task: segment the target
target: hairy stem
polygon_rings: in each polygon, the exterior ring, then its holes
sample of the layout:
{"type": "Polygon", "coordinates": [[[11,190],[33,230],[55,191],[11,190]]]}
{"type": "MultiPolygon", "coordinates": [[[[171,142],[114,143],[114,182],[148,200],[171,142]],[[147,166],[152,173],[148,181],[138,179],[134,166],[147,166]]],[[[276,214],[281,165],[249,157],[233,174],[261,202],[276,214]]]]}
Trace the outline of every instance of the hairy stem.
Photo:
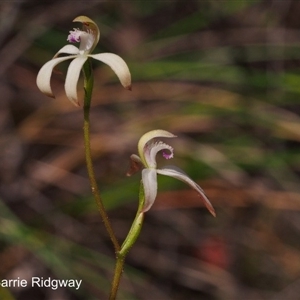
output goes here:
{"type": "Polygon", "coordinates": [[[120,282],[123,271],[123,269],[125,261],[125,256],[118,253],[116,259],[116,263],[114,273],[114,275],[111,287],[111,291],[109,296],[109,300],[115,300],[116,298],[120,282]]]}
{"type": "Polygon", "coordinates": [[[87,169],[92,191],[94,197],[96,202],[103,222],[113,244],[116,253],[118,253],[120,249],[120,246],[110,222],[103,203],[97,183],[95,176],[91,154],[90,135],[90,109],[93,87],[94,78],[93,77],[91,65],[90,60],[87,60],[83,68],[84,78],[84,89],[85,93],[84,98],[84,128],[83,126],[84,134],[84,139],[85,153],[87,169]]]}

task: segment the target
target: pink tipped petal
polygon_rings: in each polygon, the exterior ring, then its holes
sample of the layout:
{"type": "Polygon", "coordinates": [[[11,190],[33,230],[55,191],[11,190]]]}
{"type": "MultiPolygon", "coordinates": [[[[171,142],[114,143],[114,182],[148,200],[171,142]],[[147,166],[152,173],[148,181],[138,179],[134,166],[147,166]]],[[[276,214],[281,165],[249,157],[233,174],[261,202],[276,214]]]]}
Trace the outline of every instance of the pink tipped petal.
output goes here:
{"type": "Polygon", "coordinates": [[[36,83],[41,92],[45,94],[50,97],[54,97],[51,87],[50,82],[51,77],[53,69],[59,63],[69,59],[73,58],[73,56],[67,56],[69,57],[65,57],[55,58],[49,61],[45,64],[43,65],[38,74],[37,77],[36,83]]]}
{"type": "Polygon", "coordinates": [[[115,72],[124,88],[131,90],[131,75],[128,67],[125,61],[119,56],[115,54],[111,53],[102,53],[100,54],[88,55],[91,57],[100,61],[101,61],[111,67],[111,69],[115,72]]]}
{"type": "Polygon", "coordinates": [[[163,175],[169,176],[177,179],[186,183],[194,189],[196,190],[203,200],[206,207],[213,216],[215,217],[216,215],[215,211],[212,205],[206,196],[202,188],[185,174],[182,170],[174,166],[169,166],[161,169],[157,169],[157,173],[163,175]]]}
{"type": "Polygon", "coordinates": [[[162,155],[168,159],[173,157],[173,148],[170,146],[160,141],[161,142],[153,143],[147,143],[144,149],[144,158],[146,162],[148,167],[155,168],[156,168],[156,156],[159,151],[165,150],[169,151],[169,154],[166,153],[162,155]]]}
{"type": "Polygon", "coordinates": [[[176,137],[175,135],[167,131],[158,129],[159,130],[153,130],[146,133],[141,137],[138,143],[138,151],[141,158],[141,159],[146,166],[147,164],[147,162],[145,156],[145,148],[146,144],[150,142],[153,139],[162,137],[163,138],[172,138],[176,137]]]}
{"type": "Polygon", "coordinates": [[[78,55],[79,53],[79,49],[73,45],[66,45],[57,52],[54,57],[56,57],[60,54],[61,54],[78,55]]]}
{"type": "Polygon", "coordinates": [[[78,56],[71,62],[69,67],[67,73],[65,84],[65,91],[68,98],[75,106],[79,106],[77,95],[77,85],[80,73],[84,63],[85,63],[88,58],[85,56],[78,56]]]}
{"type": "Polygon", "coordinates": [[[142,211],[143,212],[145,212],[149,210],[152,206],[155,200],[157,193],[157,174],[155,169],[143,169],[142,172],[142,180],[144,188],[145,200],[144,207],[142,211]]]}
{"type": "Polygon", "coordinates": [[[163,156],[165,159],[169,159],[173,158],[173,148],[172,151],[168,153],[164,151],[163,152],[163,156]]]}

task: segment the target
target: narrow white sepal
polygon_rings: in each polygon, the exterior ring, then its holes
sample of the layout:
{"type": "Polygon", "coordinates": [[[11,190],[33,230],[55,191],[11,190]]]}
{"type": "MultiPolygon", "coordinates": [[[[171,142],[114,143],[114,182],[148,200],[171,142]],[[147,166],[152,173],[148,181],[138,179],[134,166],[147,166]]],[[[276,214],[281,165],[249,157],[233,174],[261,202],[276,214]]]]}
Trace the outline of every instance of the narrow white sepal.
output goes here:
{"type": "Polygon", "coordinates": [[[60,54],[64,54],[75,55],[79,54],[79,50],[76,46],[72,45],[66,45],[63,47],[56,53],[54,57],[56,57],[60,54]]]}
{"type": "Polygon", "coordinates": [[[169,166],[164,168],[156,170],[158,174],[169,176],[177,179],[187,184],[195,190],[196,190],[203,200],[206,207],[213,216],[217,216],[216,215],[215,211],[211,203],[206,196],[202,188],[190,178],[186,175],[184,171],[183,172],[180,168],[173,166],[169,166]]]}
{"type": "Polygon", "coordinates": [[[65,91],[68,98],[75,106],[79,106],[79,104],[77,96],[77,85],[81,70],[84,64],[88,58],[87,56],[78,56],[71,62],[68,69],[66,78],[65,83],[65,91]]]}
{"type": "Polygon", "coordinates": [[[54,58],[43,65],[38,74],[37,77],[36,83],[41,92],[45,94],[50,97],[54,97],[51,87],[50,82],[51,77],[53,69],[57,64],[66,60],[74,58],[74,56],[68,56],[66,57],[54,58]]]}
{"type": "Polygon", "coordinates": [[[89,56],[97,60],[101,61],[111,67],[111,68],[116,74],[124,88],[131,90],[131,75],[128,67],[125,61],[119,56],[115,54],[111,53],[101,53],[99,54],[95,54],[91,55],[91,53],[89,56]]]}
{"type": "Polygon", "coordinates": [[[155,200],[157,193],[157,174],[155,169],[143,169],[142,172],[142,180],[144,188],[145,202],[142,212],[145,212],[149,210],[152,206],[155,200]]]}

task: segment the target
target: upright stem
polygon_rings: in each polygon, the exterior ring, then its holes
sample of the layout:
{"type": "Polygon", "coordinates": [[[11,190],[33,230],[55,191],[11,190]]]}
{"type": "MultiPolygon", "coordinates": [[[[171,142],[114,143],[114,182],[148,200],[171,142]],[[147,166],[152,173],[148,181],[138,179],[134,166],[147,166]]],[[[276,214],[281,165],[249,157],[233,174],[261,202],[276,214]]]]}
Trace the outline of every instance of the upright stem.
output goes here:
{"type": "Polygon", "coordinates": [[[109,300],[115,300],[116,298],[120,282],[123,271],[123,269],[125,261],[125,256],[118,253],[117,252],[116,259],[117,259],[116,262],[114,273],[114,275],[111,287],[111,291],[109,296],[109,300]]]}
{"type": "Polygon", "coordinates": [[[90,109],[93,87],[93,82],[94,80],[90,60],[87,60],[83,68],[84,78],[84,89],[85,93],[84,98],[84,128],[83,126],[84,133],[84,137],[85,153],[87,169],[92,191],[94,197],[98,207],[102,220],[113,244],[116,253],[120,250],[120,246],[118,241],[116,237],[110,222],[101,198],[94,171],[92,159],[91,155],[90,136],[90,109]]]}
{"type": "Polygon", "coordinates": [[[125,260],[127,254],[136,241],[140,233],[144,218],[144,212],[142,211],[144,204],[145,199],[144,198],[144,190],[142,181],[140,186],[139,201],[139,205],[136,216],[133,222],[128,234],[123,243],[120,250],[116,254],[116,263],[114,272],[114,276],[112,284],[110,293],[109,300],[115,300],[117,295],[118,290],[122,274],[125,260]]]}
{"type": "Polygon", "coordinates": [[[99,189],[96,180],[91,156],[90,135],[90,109],[93,86],[93,76],[90,61],[88,60],[84,65],[83,69],[84,77],[84,89],[85,93],[84,100],[84,139],[86,162],[91,188],[104,224],[114,246],[116,257],[116,262],[109,300],[115,300],[116,298],[122,274],[126,256],[138,237],[141,229],[144,217],[144,212],[142,211],[144,203],[144,193],[143,184],[141,183],[139,199],[139,207],[136,216],[125,240],[121,247],[120,246],[113,230],[104,206],[101,198],[99,189]]]}

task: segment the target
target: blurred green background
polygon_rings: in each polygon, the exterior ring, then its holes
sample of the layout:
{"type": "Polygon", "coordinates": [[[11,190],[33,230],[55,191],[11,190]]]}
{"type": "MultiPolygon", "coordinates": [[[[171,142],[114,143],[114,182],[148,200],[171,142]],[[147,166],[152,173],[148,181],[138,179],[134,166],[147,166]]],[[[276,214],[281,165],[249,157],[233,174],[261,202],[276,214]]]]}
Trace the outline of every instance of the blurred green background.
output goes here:
{"type": "MultiPolygon", "coordinates": [[[[178,138],[168,142],[175,148],[175,157],[171,163],[180,167],[202,186],[218,213],[215,219],[204,209],[196,193],[174,179],[159,177],[159,192],[155,205],[147,214],[141,235],[128,257],[118,299],[273,299],[299,299],[300,287],[300,121],[299,117],[300,69],[300,2],[296,0],[274,1],[219,0],[95,1],[24,1],[1,1],[0,6],[0,132],[0,207],[0,279],[42,277],[83,279],[80,290],[36,288],[0,288],[0,299],[107,299],[113,269],[114,253],[91,194],[85,166],[82,133],[83,120],[82,109],[74,107],[65,95],[63,85],[68,62],[59,66],[62,73],[52,74],[52,86],[57,99],[46,98],[37,88],[35,82],[38,69],[64,45],[69,31],[78,26],[71,21],[79,15],[86,15],[97,23],[101,31],[100,41],[94,52],[113,52],[123,57],[132,72],[133,92],[124,90],[109,67],[94,61],[95,85],[91,117],[93,155],[100,188],[113,225],[120,241],[126,236],[137,207],[140,174],[126,178],[130,155],[137,152],[136,146],[140,136],[149,130],[161,128],[176,134],[178,138]]],[[[78,88],[81,99],[83,94],[81,81],[78,88]]],[[[159,160],[160,166],[167,162],[159,160]]]]}

